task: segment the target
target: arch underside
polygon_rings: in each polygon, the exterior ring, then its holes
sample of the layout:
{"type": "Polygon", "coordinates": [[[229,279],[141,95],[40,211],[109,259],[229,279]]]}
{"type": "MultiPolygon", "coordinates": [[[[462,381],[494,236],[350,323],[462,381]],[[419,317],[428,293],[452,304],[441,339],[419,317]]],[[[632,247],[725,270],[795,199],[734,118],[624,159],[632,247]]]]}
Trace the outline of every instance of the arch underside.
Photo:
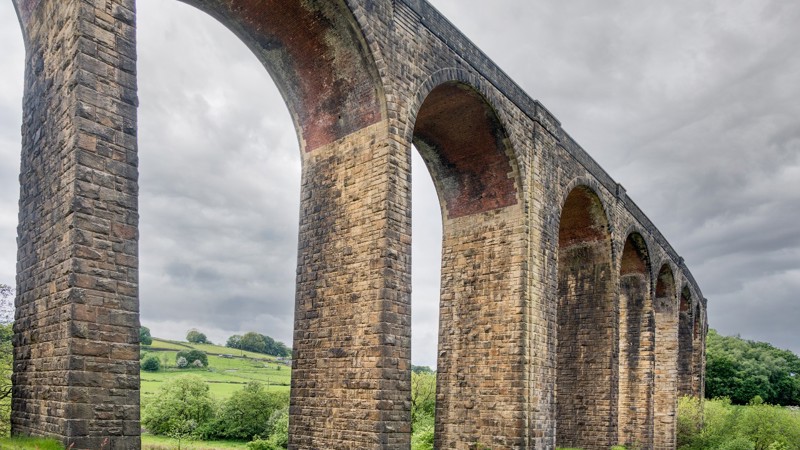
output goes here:
{"type": "Polygon", "coordinates": [[[678,396],[688,396],[693,395],[694,391],[693,382],[693,368],[695,348],[694,335],[694,317],[692,305],[692,296],[687,286],[680,293],[678,325],[678,396]]]}
{"type": "Polygon", "coordinates": [[[382,86],[369,50],[349,9],[341,0],[326,1],[276,0],[179,0],[209,13],[243,40],[272,75],[290,110],[299,134],[302,148],[308,153],[382,120],[382,86]]]}

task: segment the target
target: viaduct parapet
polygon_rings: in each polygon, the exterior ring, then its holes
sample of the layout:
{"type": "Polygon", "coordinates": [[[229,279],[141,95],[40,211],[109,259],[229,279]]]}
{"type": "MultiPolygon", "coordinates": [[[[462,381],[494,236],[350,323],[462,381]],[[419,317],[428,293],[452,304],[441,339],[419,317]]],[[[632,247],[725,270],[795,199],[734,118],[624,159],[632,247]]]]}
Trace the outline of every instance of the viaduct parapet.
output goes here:
{"type": "MultiPolygon", "coordinates": [[[[290,448],[408,449],[410,445],[410,354],[411,152],[414,144],[426,162],[440,198],[443,228],[436,423],[436,449],[577,447],[604,450],[617,443],[634,443],[641,448],[675,449],[676,403],[680,395],[703,396],[704,346],[707,326],[705,298],[680,257],[621,187],[563,130],[558,120],[522,90],[425,0],[186,0],[220,21],[249,46],[279,87],[296,126],[303,163],[290,419],[290,448]]],[[[136,16],[135,0],[14,0],[25,40],[26,56],[12,414],[13,433],[54,436],[76,449],[140,449],[136,16]]]]}

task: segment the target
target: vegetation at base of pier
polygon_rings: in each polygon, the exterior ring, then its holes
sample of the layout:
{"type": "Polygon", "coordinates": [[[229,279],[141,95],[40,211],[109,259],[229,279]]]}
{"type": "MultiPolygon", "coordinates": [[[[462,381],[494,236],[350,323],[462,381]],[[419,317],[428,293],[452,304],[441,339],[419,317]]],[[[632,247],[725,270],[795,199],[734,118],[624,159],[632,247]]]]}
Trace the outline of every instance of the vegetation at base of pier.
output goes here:
{"type": "Polygon", "coordinates": [[[781,450],[800,449],[800,410],[765,403],[757,396],[747,405],[735,405],[727,398],[702,401],[694,398],[684,397],[679,400],[677,432],[678,450],[689,450],[722,449],[727,450],[781,450]]]}
{"type": "Polygon", "coordinates": [[[285,448],[288,442],[288,413],[289,399],[288,392],[268,392],[259,382],[251,382],[220,403],[211,396],[208,384],[198,376],[185,375],[170,380],[163,384],[155,397],[142,407],[142,427],[154,435],[171,437],[179,442],[189,440],[222,440],[265,441],[275,448],[285,448]]]}

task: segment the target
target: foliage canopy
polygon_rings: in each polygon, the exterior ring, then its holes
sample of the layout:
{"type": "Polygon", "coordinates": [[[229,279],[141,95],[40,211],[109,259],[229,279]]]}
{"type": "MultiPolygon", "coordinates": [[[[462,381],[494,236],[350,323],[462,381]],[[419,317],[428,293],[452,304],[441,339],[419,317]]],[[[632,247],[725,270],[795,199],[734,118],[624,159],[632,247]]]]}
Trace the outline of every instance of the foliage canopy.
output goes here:
{"type": "Polygon", "coordinates": [[[750,341],[735,337],[721,336],[713,329],[708,332],[706,351],[706,394],[707,398],[728,397],[733,404],[744,405],[757,396],[761,397],[765,403],[780,405],[800,405],[800,358],[790,351],[778,349],[767,343],[750,341]]]}

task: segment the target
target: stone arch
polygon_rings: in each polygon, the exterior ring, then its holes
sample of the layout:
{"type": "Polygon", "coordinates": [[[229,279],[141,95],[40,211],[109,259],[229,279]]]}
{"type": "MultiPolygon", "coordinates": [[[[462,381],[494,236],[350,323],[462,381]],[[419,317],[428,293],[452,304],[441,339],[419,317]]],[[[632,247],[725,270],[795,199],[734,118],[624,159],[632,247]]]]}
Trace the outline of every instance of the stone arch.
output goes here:
{"type": "Polygon", "coordinates": [[[676,283],[673,268],[669,262],[664,262],[658,272],[654,294],[654,307],[656,327],[655,340],[655,360],[656,370],[654,381],[656,387],[654,395],[654,449],[670,449],[675,448],[675,433],[677,409],[677,379],[676,375],[678,342],[678,315],[678,301],[676,293],[676,283]]]}
{"type": "Polygon", "coordinates": [[[640,233],[634,231],[627,234],[620,259],[619,298],[619,396],[619,443],[648,447],[652,446],[654,363],[655,319],[650,295],[651,265],[647,242],[640,233]]]}
{"type": "Polygon", "coordinates": [[[616,277],[612,269],[611,239],[608,218],[599,197],[590,187],[579,185],[571,190],[562,206],[559,225],[558,270],[556,421],[556,443],[558,447],[605,448],[616,443],[617,435],[618,345],[616,328],[617,316],[615,309],[616,277]]]}
{"type": "Polygon", "coordinates": [[[285,1],[273,0],[260,1],[250,0],[234,2],[227,0],[179,0],[208,13],[237,35],[252,51],[269,72],[281,92],[292,116],[303,151],[310,152],[378,122],[385,116],[385,102],[382,82],[370,47],[359,24],[348,5],[342,0],[326,2],[285,1]]]}
{"type": "MultiPolygon", "coordinates": [[[[23,148],[19,266],[22,312],[19,328],[20,356],[14,411],[15,433],[57,436],[79,448],[98,448],[107,435],[113,448],[136,448],[139,433],[138,374],[138,160],[136,150],[136,18],[134,1],[103,1],[101,6],[74,1],[14,0],[27,50],[25,118],[23,148]],[[56,376],[32,374],[37,357],[47,367],[70,367],[66,385],[53,386],[56,376]],[[61,320],[46,328],[34,329],[46,320],[43,305],[57,305],[61,320]],[[114,415],[87,406],[87,399],[114,404],[114,415]],[[71,368],[99,367],[100,360],[108,373],[71,368]],[[54,266],[68,268],[58,275],[45,274],[54,266]],[[55,341],[30,339],[45,333],[55,341]],[[106,373],[122,374],[111,380],[106,373]]],[[[348,384],[357,377],[376,381],[399,353],[394,344],[402,324],[394,315],[381,321],[388,328],[377,331],[365,314],[388,314],[398,277],[386,270],[388,247],[396,247],[384,214],[390,188],[371,177],[380,170],[380,163],[370,159],[373,149],[385,145],[388,133],[383,87],[373,54],[349,5],[342,0],[311,2],[303,0],[185,0],[223,23],[249,47],[274,79],[294,120],[303,159],[303,186],[292,387],[292,445],[298,447],[330,447],[335,443],[364,448],[375,442],[407,443],[404,397],[399,381],[348,384]],[[347,175],[348,186],[371,187],[371,198],[362,201],[361,223],[375,224],[371,235],[346,219],[353,215],[341,197],[348,192],[339,182],[356,161],[373,169],[347,175]],[[364,312],[345,307],[356,300],[342,294],[353,282],[327,268],[356,268],[373,284],[363,283],[353,295],[360,300],[364,312]],[[362,407],[375,413],[350,421],[351,413],[362,407]],[[321,423],[319,411],[324,408],[327,420],[321,423]]]]}
{"type": "Polygon", "coordinates": [[[693,317],[694,301],[689,284],[684,284],[679,294],[678,329],[678,361],[677,365],[678,383],[678,396],[686,396],[694,394],[693,381],[693,356],[694,352],[693,325],[693,317]]]}
{"type": "MultiPolygon", "coordinates": [[[[504,367],[521,362],[521,355],[510,350],[521,345],[512,338],[512,328],[524,320],[520,313],[523,304],[522,271],[510,262],[524,255],[524,231],[518,225],[524,221],[519,178],[512,147],[505,126],[491,100],[469,81],[475,80],[461,72],[445,71],[432,78],[423,86],[420,97],[424,96],[412,113],[414,127],[412,140],[426,164],[440,200],[443,226],[435,443],[436,448],[460,448],[476,440],[490,445],[524,446],[524,423],[515,420],[514,411],[521,410],[525,393],[522,385],[500,387],[491,367],[504,367]],[[511,423],[517,423],[518,432],[502,433],[511,423]]],[[[524,377],[523,370],[508,376],[524,377]]]]}

